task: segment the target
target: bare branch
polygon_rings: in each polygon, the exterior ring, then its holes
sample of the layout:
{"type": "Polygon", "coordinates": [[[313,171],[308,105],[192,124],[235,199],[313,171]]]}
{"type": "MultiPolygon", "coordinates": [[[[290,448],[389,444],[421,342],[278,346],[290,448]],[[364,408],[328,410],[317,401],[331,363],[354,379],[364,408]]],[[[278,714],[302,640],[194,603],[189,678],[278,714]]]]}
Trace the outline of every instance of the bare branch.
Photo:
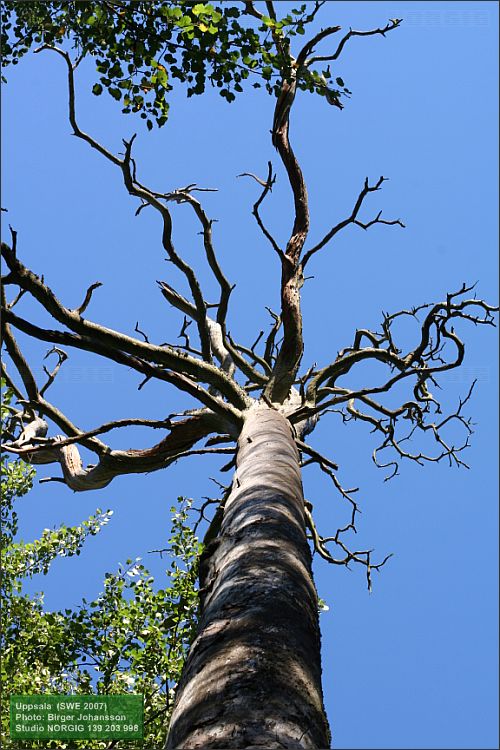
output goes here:
{"type": "MultiPolygon", "coordinates": [[[[239,367],[241,371],[249,377],[256,377],[259,383],[263,382],[263,376],[252,368],[250,364],[240,355],[237,350],[231,343],[225,330],[225,325],[221,325],[207,316],[206,323],[208,328],[212,350],[221,364],[223,371],[232,375],[235,364],[239,367]]],[[[197,319],[197,309],[164,282],[158,281],[162,293],[171,304],[185,313],[195,320],[197,319]]],[[[187,324],[184,324],[181,332],[181,336],[185,336],[187,324]]],[[[196,350],[190,348],[186,349],[192,353],[197,353],[196,350]]]]}
{"type": "Polygon", "coordinates": [[[198,312],[195,306],[187,300],[174,289],[165,282],[163,281],[156,281],[163,295],[171,305],[190,317],[191,319],[196,320],[198,315],[198,312]]]}
{"type": "Polygon", "coordinates": [[[276,13],[274,7],[274,3],[270,0],[266,0],[266,8],[268,12],[270,18],[276,21],[276,13]]]}
{"type": "MultiPolygon", "coordinates": [[[[190,204],[201,224],[205,251],[208,263],[221,289],[220,300],[217,306],[216,322],[207,317],[206,322],[212,349],[222,365],[222,369],[232,374],[233,365],[237,366],[248,377],[258,383],[267,383],[266,379],[245,360],[237,351],[242,347],[236,347],[226,332],[226,318],[230,294],[233,289],[224,275],[218,262],[213,245],[212,234],[212,222],[207,216],[200,203],[190,193],[194,186],[190,187],[175,191],[174,197],[177,202],[181,203],[185,202],[190,204]]],[[[170,297],[175,304],[182,305],[183,301],[172,297],[171,291],[161,288],[165,295],[170,297]]]]}
{"type": "Polygon", "coordinates": [[[5,381],[8,387],[14,394],[18,400],[23,398],[23,395],[14,382],[7,371],[5,364],[2,360],[0,363],[1,372],[1,376],[5,381]]]}
{"type": "Polygon", "coordinates": [[[308,67],[315,61],[315,58],[307,59],[307,57],[318,43],[329,36],[336,34],[341,28],[339,25],[334,27],[327,27],[319,32],[305,44],[297,57],[297,66],[299,69],[303,66],[308,67]]]}
{"type": "Polygon", "coordinates": [[[262,18],[262,14],[257,9],[254,4],[253,0],[243,0],[245,8],[245,13],[254,17],[260,20],[262,18]]]}
{"type": "Polygon", "coordinates": [[[324,559],[333,564],[342,565],[348,568],[351,561],[365,566],[368,590],[371,592],[372,588],[372,583],[371,574],[373,570],[380,570],[383,565],[393,556],[392,553],[386,556],[383,561],[375,565],[371,561],[372,550],[356,551],[350,551],[343,541],[337,535],[343,530],[339,530],[334,537],[322,537],[317,530],[311,511],[310,503],[306,503],[305,510],[306,525],[311,533],[311,539],[313,543],[314,550],[324,559]],[[344,554],[343,558],[335,558],[328,550],[326,546],[330,541],[340,547],[344,554]]]}
{"type": "Polygon", "coordinates": [[[199,282],[193,269],[176,251],[172,239],[172,222],[169,210],[158,198],[158,193],[148,189],[135,179],[135,171],[131,154],[134,137],[129,141],[124,141],[125,149],[125,157],[122,163],[122,172],[125,186],[130,194],[137,197],[146,202],[157,210],[161,216],[163,225],[162,244],[170,260],[184,275],[188,283],[197,311],[196,321],[204,360],[211,364],[210,338],[206,323],[206,305],[199,282]]]}
{"type": "Polygon", "coordinates": [[[141,335],[146,343],[150,343],[149,340],[148,336],[139,328],[139,323],[137,320],[134,330],[141,335]]]}
{"type": "Polygon", "coordinates": [[[368,178],[365,179],[364,185],[357,199],[351,215],[346,219],[337,224],[324,236],[322,240],[304,254],[302,261],[303,270],[312,256],[326,245],[337,233],[350,224],[355,224],[365,229],[376,223],[379,223],[392,225],[397,224],[404,228],[405,225],[398,219],[393,221],[389,221],[381,219],[381,211],[374,220],[364,224],[357,219],[358,214],[367,195],[372,192],[378,191],[386,179],[382,175],[377,182],[370,187],[368,178]]]}
{"type": "MultiPolygon", "coordinates": [[[[29,366],[18,346],[6,318],[10,310],[7,310],[2,316],[2,336],[8,353],[13,362],[22,381],[29,399],[36,401],[39,394],[36,382],[29,366]]],[[[2,304],[5,305],[5,296],[3,286],[1,290],[2,304]]]]}
{"type": "Polygon", "coordinates": [[[126,188],[130,194],[139,198],[144,203],[151,205],[160,213],[163,223],[162,244],[170,259],[174,264],[186,277],[198,312],[197,321],[203,355],[206,362],[211,363],[210,343],[205,321],[205,313],[206,307],[198,280],[192,268],[177,254],[172,241],[172,224],[170,214],[167,208],[158,198],[158,193],[150,190],[136,180],[135,167],[131,153],[133,143],[135,136],[129,141],[124,141],[125,149],[124,159],[119,159],[106,149],[93,138],[81,130],[76,122],[75,103],[74,70],[69,55],[64,51],[51,45],[43,45],[38,51],[45,49],[50,49],[56,52],[65,60],[68,74],[69,119],[76,136],[84,140],[103,155],[121,170],[126,188]]]}
{"type": "MultiPolygon", "coordinates": [[[[219,368],[168,347],[155,346],[84,319],[73,311],[63,306],[49,287],[43,284],[39,278],[19,262],[8,246],[2,243],[2,254],[10,270],[11,279],[9,283],[15,283],[29,291],[55,319],[79,335],[76,339],[68,336],[69,343],[103,355],[109,358],[114,358],[114,352],[118,352],[118,357],[125,353],[162,366],[171,367],[188,376],[202,382],[208,382],[234,403],[239,400],[239,408],[247,403],[247,398],[236,382],[227,376],[219,368]]],[[[47,334],[41,338],[55,343],[66,343],[62,335],[52,331],[52,338],[47,338],[47,334]]],[[[6,311],[4,315],[12,321],[17,320],[16,326],[22,329],[20,324],[31,325],[16,316],[10,311],[6,311]]]]}
{"type": "MultiPolygon", "coordinates": [[[[264,372],[269,375],[273,372],[267,361],[256,354],[253,348],[248,348],[240,344],[236,344],[232,339],[228,332],[228,338],[230,343],[233,348],[246,354],[263,368],[264,372]]],[[[263,380],[259,379],[262,377],[257,371],[253,370],[251,376],[255,381],[255,375],[257,375],[257,382],[267,382],[267,377],[263,380]]],[[[258,340],[260,339],[260,335],[258,340]]]]}
{"type": "Polygon", "coordinates": [[[253,206],[252,214],[254,215],[259,227],[264,235],[268,240],[282,262],[284,258],[283,250],[279,246],[274,238],[264,224],[259,213],[259,208],[268,193],[272,191],[272,187],[277,177],[272,172],[272,164],[270,160],[268,163],[268,175],[266,181],[263,181],[254,174],[245,172],[236,176],[239,177],[247,176],[256,180],[263,188],[263,190],[260,196],[253,206]]]}
{"type": "Polygon", "coordinates": [[[99,456],[108,453],[110,449],[107,445],[94,436],[86,437],[82,437],[83,431],[79,428],[64,414],[59,409],[42,397],[39,397],[37,401],[34,405],[38,413],[49,418],[68,436],[78,436],[81,445],[99,456]]]}
{"type": "Polygon", "coordinates": [[[11,302],[6,304],[7,309],[13,309],[15,306],[20,300],[24,295],[27,291],[23,289],[20,289],[13,300],[11,302]]]}
{"type": "Polygon", "coordinates": [[[191,185],[186,188],[175,191],[175,200],[180,203],[188,203],[193,209],[202,227],[203,240],[205,252],[208,264],[220,287],[220,300],[218,306],[217,316],[216,320],[221,326],[225,323],[230,295],[233,287],[232,287],[222,271],[216,255],[213,243],[212,230],[212,225],[213,221],[209,219],[199,201],[190,194],[195,189],[207,191],[211,189],[202,189],[191,185]]]}
{"type": "Polygon", "coordinates": [[[465,398],[459,400],[459,405],[455,411],[439,422],[424,423],[424,412],[420,409],[417,420],[413,418],[411,411],[407,418],[414,423],[408,434],[398,439],[395,431],[396,423],[393,419],[387,426],[380,420],[361,413],[351,405],[347,408],[354,416],[371,422],[377,430],[385,434],[382,442],[373,452],[374,463],[380,468],[392,468],[391,473],[385,477],[385,482],[398,474],[399,464],[398,460],[394,460],[387,463],[381,463],[377,455],[384,450],[392,448],[400,459],[408,459],[414,461],[421,466],[425,463],[433,462],[438,463],[447,458],[450,467],[454,465],[458,467],[470,468],[461,458],[459,454],[469,447],[469,437],[473,432],[470,419],[465,419],[461,413],[463,407],[470,399],[476,380],[471,385],[465,398]],[[418,428],[423,432],[431,431],[435,440],[442,449],[437,455],[428,455],[422,451],[412,452],[402,449],[401,443],[410,440],[418,428]],[[452,420],[456,420],[462,424],[466,432],[465,440],[460,446],[448,445],[441,433],[442,428],[452,420]]]}
{"type": "MultiPolygon", "coordinates": [[[[356,395],[367,395],[387,391],[401,379],[416,376],[419,384],[438,373],[458,367],[462,363],[464,354],[464,345],[453,329],[448,329],[447,324],[457,318],[474,322],[475,324],[494,325],[493,315],[498,309],[478,299],[464,299],[455,303],[456,296],[465,294],[471,288],[464,285],[458,292],[448,295],[446,301],[431,305],[422,305],[419,309],[431,307],[421,326],[420,343],[406,355],[402,355],[394,343],[390,330],[392,323],[402,314],[416,317],[416,309],[409,311],[401,311],[391,316],[385,315],[382,334],[368,333],[368,338],[374,346],[361,348],[361,335],[367,335],[366,331],[355,338],[355,346],[341,351],[335,361],[318,372],[309,385],[306,396],[309,402],[316,402],[319,392],[319,387],[326,379],[331,388],[339,377],[347,374],[355,363],[369,358],[384,362],[401,373],[388,380],[386,384],[373,388],[367,388],[356,391],[356,395]],[[455,345],[456,355],[453,360],[445,362],[442,357],[442,344],[444,339],[450,340],[455,345]],[[480,315],[467,312],[468,308],[479,308],[480,315]],[[431,336],[433,329],[436,343],[432,345],[431,336]],[[385,341],[386,348],[381,347],[385,341]]],[[[426,400],[420,391],[417,396],[417,400],[426,400]]],[[[339,400],[329,401],[328,406],[337,404],[339,400]]]]}
{"type": "MultiPolygon", "coordinates": [[[[81,431],[66,418],[59,410],[44,399],[42,394],[39,390],[32,372],[27,362],[21,353],[8,323],[5,319],[7,312],[3,316],[2,324],[4,338],[7,350],[22,380],[28,396],[27,402],[19,390],[11,380],[2,362],[2,373],[6,378],[7,383],[12,386],[19,402],[26,405],[26,410],[32,420],[36,420],[35,412],[49,417],[69,435],[81,435],[81,431]]],[[[82,445],[99,454],[107,451],[108,447],[95,438],[82,440],[82,445]]]]}
{"type": "MultiPolygon", "coordinates": [[[[180,458],[200,453],[192,448],[194,444],[218,428],[217,418],[212,414],[206,412],[172,424],[170,434],[159,443],[148,449],[132,450],[111,450],[106,447],[106,451],[100,453],[98,464],[84,468],[76,444],[65,444],[65,438],[57,436],[48,443],[41,446],[24,442],[24,447],[13,445],[4,447],[22,456],[34,464],[51,463],[60,463],[63,473],[63,478],[55,478],[55,481],[64,481],[73,491],[82,491],[98,489],[107,486],[115,476],[132,473],[147,473],[167,466],[180,458]]],[[[200,449],[204,452],[220,452],[225,449],[200,449]]],[[[39,426],[37,422],[34,428],[27,428],[37,431],[43,430],[43,425],[39,426]]],[[[96,438],[84,438],[80,431],[79,440],[96,440],[96,438]]]]}
{"type": "MultiPolygon", "coordinates": [[[[79,432],[71,437],[61,438],[56,441],[55,438],[50,439],[44,437],[43,440],[33,439],[29,449],[32,454],[42,451],[55,446],[57,441],[57,448],[63,447],[77,443],[81,443],[88,438],[104,434],[116,429],[132,426],[145,426],[154,429],[170,429],[174,426],[169,417],[162,420],[157,420],[134,418],[115,420],[105,423],[89,431],[79,432]]],[[[2,448],[15,453],[19,453],[26,452],[26,448],[19,447],[14,443],[2,445],[2,448]]]]}
{"type": "Polygon", "coordinates": [[[381,210],[375,218],[365,224],[358,220],[354,221],[354,224],[366,230],[367,229],[375,224],[383,224],[391,226],[395,225],[399,225],[400,227],[405,228],[405,224],[399,219],[393,220],[386,220],[381,218],[382,212],[381,210]]]}
{"type": "Polygon", "coordinates": [[[87,308],[91,300],[92,296],[94,290],[102,286],[102,282],[95,282],[88,288],[85,296],[84,300],[80,306],[73,311],[78,315],[82,315],[87,308]]]}
{"type": "Polygon", "coordinates": [[[45,366],[43,368],[48,378],[46,383],[40,390],[39,396],[43,396],[46,391],[53,383],[62,365],[67,358],[68,355],[62,350],[54,346],[46,354],[44,359],[55,353],[58,357],[58,361],[53,370],[50,373],[45,366]]]}
{"type": "Polygon", "coordinates": [[[281,316],[276,314],[267,306],[266,309],[272,317],[274,321],[273,325],[265,343],[264,360],[272,367],[274,357],[275,343],[275,339],[278,332],[281,326],[281,316]]]}
{"type": "Polygon", "coordinates": [[[336,464],[301,441],[296,441],[299,448],[302,452],[309,455],[310,459],[302,462],[302,468],[314,463],[318,465],[322,472],[330,478],[335,488],[345,500],[347,500],[351,506],[351,515],[350,522],[344,527],[337,530],[336,537],[351,530],[357,533],[356,524],[356,514],[361,513],[357,504],[352,495],[360,489],[356,487],[348,489],[344,489],[335,473],[339,467],[336,464]]]}
{"type": "Polygon", "coordinates": [[[281,91],[276,102],[272,132],[272,141],[278,152],[287,174],[294,201],[294,222],[282,262],[281,293],[281,319],[283,327],[283,341],[274,365],[273,374],[266,389],[266,396],[272,401],[282,402],[287,398],[299,368],[303,352],[302,319],[300,304],[300,289],[303,283],[303,276],[300,264],[300,257],[309,229],[310,224],[307,190],[303,175],[288,138],[290,112],[296,95],[298,70],[292,58],[288,55],[288,66],[282,70],[281,91]]]}
{"type": "Polygon", "coordinates": [[[310,446],[305,443],[299,439],[296,439],[295,441],[300,450],[304,452],[316,461],[325,465],[334,470],[338,470],[338,465],[328,459],[315,450],[310,446]]]}
{"type": "Polygon", "coordinates": [[[185,344],[184,342],[183,349],[193,354],[201,356],[201,352],[191,347],[190,340],[189,336],[187,332],[188,327],[191,325],[192,321],[188,319],[185,315],[182,326],[178,338],[184,338],[185,344]]]}
{"type": "Polygon", "coordinates": [[[313,375],[301,405],[289,418],[293,425],[305,419],[332,411],[340,414],[344,422],[359,420],[370,424],[373,432],[382,433],[382,442],[374,449],[373,458],[378,467],[391,469],[386,479],[397,475],[400,459],[410,459],[421,465],[427,462],[439,462],[446,458],[451,465],[468,467],[460,455],[469,445],[469,437],[472,432],[471,421],[463,416],[462,409],[471,397],[472,387],[465,398],[461,399],[457,409],[446,416],[436,419],[436,415],[442,415],[443,407],[431,390],[439,386],[436,376],[461,365],[465,350],[464,345],[452,325],[456,319],[470,321],[477,325],[494,325],[493,313],[499,310],[477,298],[462,298],[473,288],[464,284],[459,291],[447,295],[445,302],[399,311],[391,315],[385,314],[381,332],[359,329],[356,333],[353,345],[341,351],[334,362],[313,375]],[[349,373],[354,365],[363,360],[376,360],[389,367],[391,376],[380,385],[358,388],[340,387],[336,381],[349,373]],[[418,311],[427,310],[420,328],[419,343],[407,355],[396,345],[391,327],[401,316],[409,316],[418,322],[418,311]],[[387,406],[372,397],[376,394],[389,393],[397,383],[411,377],[413,398],[405,400],[400,406],[387,406]],[[439,451],[409,450],[403,445],[419,433],[432,435],[439,451]],[[458,445],[450,442],[443,434],[443,429],[453,421],[460,423],[465,431],[465,439],[458,445]],[[396,454],[395,459],[382,464],[379,455],[388,450],[396,454]],[[400,433],[399,426],[409,423],[409,429],[400,433]],[[369,410],[361,410],[356,402],[364,404],[369,410]],[[369,346],[363,346],[364,339],[368,340],[369,346]]]}
{"type": "Polygon", "coordinates": [[[250,349],[252,353],[255,353],[255,349],[260,341],[265,331],[261,330],[258,335],[256,339],[252,345],[250,349]]]}
{"type": "MultiPolygon", "coordinates": [[[[241,419],[241,414],[238,409],[202,387],[196,379],[178,372],[153,364],[134,355],[130,355],[95,338],[64,332],[43,329],[17,316],[10,311],[5,311],[3,316],[6,322],[10,323],[20,330],[40,340],[70,346],[95,353],[138,371],[149,379],[152,377],[169,383],[194,397],[207,407],[229,419],[233,424],[237,424],[241,419]]],[[[157,348],[161,351],[161,347],[152,347],[157,348]]]]}
{"type": "Polygon", "coordinates": [[[61,49],[53,45],[45,44],[35,50],[35,53],[45,50],[52,50],[61,56],[66,61],[68,76],[68,94],[69,120],[75,135],[85,141],[107,159],[117,166],[121,168],[123,162],[89,135],[80,129],[76,120],[75,109],[74,69],[69,55],[61,49]]]}
{"type": "Polygon", "coordinates": [[[334,61],[339,57],[347,41],[352,38],[358,36],[370,36],[379,34],[383,36],[390,31],[398,27],[401,23],[403,19],[390,19],[386,26],[382,28],[373,29],[368,31],[357,31],[350,29],[348,33],[342,38],[335,52],[330,55],[317,56],[310,58],[307,62],[308,65],[319,62],[334,61]]]}
{"type": "Polygon", "coordinates": [[[335,361],[321,370],[315,375],[307,389],[306,395],[308,400],[310,401],[315,399],[315,394],[321,384],[326,380],[333,385],[339,377],[347,374],[356,363],[369,359],[383,362],[402,371],[406,369],[405,364],[398,356],[387,350],[377,347],[366,347],[359,350],[354,351],[344,356],[340,353],[335,361]]]}

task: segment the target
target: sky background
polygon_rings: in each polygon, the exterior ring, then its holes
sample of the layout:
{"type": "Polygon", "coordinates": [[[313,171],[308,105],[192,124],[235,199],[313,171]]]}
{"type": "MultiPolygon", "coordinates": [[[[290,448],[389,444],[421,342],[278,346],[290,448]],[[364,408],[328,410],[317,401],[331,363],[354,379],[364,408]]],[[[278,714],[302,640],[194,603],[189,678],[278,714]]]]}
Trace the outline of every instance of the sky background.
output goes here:
{"type": "MultiPolygon", "coordinates": [[[[328,2],[316,23],[366,29],[385,25],[389,18],[404,18],[402,26],[387,36],[350,40],[334,70],[354,94],[341,112],[307,93],[297,96],[290,132],[309,187],[312,243],[351,211],[365,178],[389,177],[382,190],[366,199],[362,219],[371,219],[382,208],[386,218],[401,218],[408,228],[374,226],[369,232],[351,226],[311,261],[302,295],[306,346],[302,369],[332,361],[338,350],[350,344],[356,327],[377,327],[382,313],[441,298],[465,282],[478,281],[478,296],[497,302],[497,103],[498,5],[493,2],[328,2]]],[[[360,517],[355,545],[395,556],[374,580],[374,593],[367,594],[363,569],[350,572],[315,559],[316,587],[330,609],[321,615],[325,698],[335,748],[498,748],[497,459],[497,332],[470,324],[460,328],[468,347],[464,367],[442,378],[446,403],[454,407],[476,377],[478,382],[468,412],[478,424],[467,458],[471,471],[441,465],[402,465],[401,475],[388,483],[370,460],[375,438],[363,423],[344,426],[336,414],[325,417],[308,441],[340,464],[340,478],[346,486],[359,486],[360,517]]],[[[147,210],[134,218],[137,202],[126,194],[117,170],[69,132],[63,62],[47,51],[7,71],[8,83],[3,89],[3,201],[9,221],[17,231],[20,260],[44,277],[67,307],[78,307],[89,284],[101,280],[86,316],[131,335],[137,321],[154,342],[175,341],[182,321],[163,299],[154,280],[177,281],[161,250],[159,218],[147,210]]],[[[204,197],[223,267],[235,287],[230,314],[231,334],[248,345],[270,322],[264,306],[278,307],[279,273],[276,257],[256,227],[250,212],[259,190],[253,181],[235,178],[244,171],[265,175],[268,158],[277,166],[278,183],[262,211],[275,235],[283,241],[292,221],[290,194],[269,136],[274,102],[261,91],[249,90],[229,106],[213,92],[189,101],[179,89],[173,94],[170,122],[160,131],[146,132],[141,122],[122,115],[111,98],[91,96],[92,66],[80,67],[77,78],[79,123],[112,151],[121,151],[121,138],[138,131],[135,152],[141,181],[166,191],[193,182],[220,190],[204,197]]],[[[47,608],[67,607],[98,594],[105,572],[139,555],[161,581],[166,563],[147,551],[166,545],[170,507],[177,496],[216,496],[219,461],[197,456],[156,474],[119,478],[99,493],[74,494],[58,483],[38,485],[19,505],[21,536],[27,541],[53,525],[78,523],[99,508],[115,510],[111,523],[88,542],[80,557],[56,561],[49,576],[36,578],[27,590],[44,591],[47,608]]],[[[89,429],[111,419],[129,417],[159,418],[192,404],[164,384],[151,383],[138,393],[139,376],[76,350],[47,395],[81,428],[89,429]]],[[[326,536],[346,521],[349,512],[321,474],[310,467],[304,470],[305,495],[314,504],[319,528],[326,536]]],[[[204,264],[198,231],[185,206],[173,206],[174,241],[197,267],[207,290],[214,289],[204,264]]],[[[112,434],[113,447],[145,447],[157,441],[159,435],[141,428],[112,434]]],[[[37,374],[48,346],[18,337],[37,374]]],[[[26,297],[16,310],[25,317],[50,322],[26,297]]],[[[407,325],[402,339],[409,347],[418,330],[407,325]]],[[[376,376],[373,370],[359,371],[356,383],[376,376]]],[[[59,472],[55,466],[39,468],[39,478],[59,472]]]]}

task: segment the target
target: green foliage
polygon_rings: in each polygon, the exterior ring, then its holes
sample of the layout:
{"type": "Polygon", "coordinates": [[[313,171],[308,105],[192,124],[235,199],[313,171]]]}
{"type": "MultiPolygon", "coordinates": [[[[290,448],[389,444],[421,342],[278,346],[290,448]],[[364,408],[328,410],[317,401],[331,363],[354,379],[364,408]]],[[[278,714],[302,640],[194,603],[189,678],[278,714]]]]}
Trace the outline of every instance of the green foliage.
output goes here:
{"type": "MultiPolygon", "coordinates": [[[[176,80],[185,85],[188,96],[203,94],[208,83],[218,89],[221,96],[230,102],[241,92],[246,79],[256,88],[263,86],[268,93],[278,95],[280,79],[290,70],[289,45],[292,37],[303,34],[311,18],[305,4],[291,10],[289,3],[276,5],[290,11],[282,19],[273,20],[265,15],[259,20],[245,13],[243,3],[224,2],[217,6],[185,0],[161,0],[73,2],[49,1],[17,2],[5,0],[2,4],[2,44],[4,65],[17,64],[26,51],[43,44],[69,46],[74,49],[76,58],[91,56],[95,61],[98,79],[91,89],[98,97],[104,90],[122,105],[122,113],[138,113],[150,130],[154,122],[161,127],[167,120],[169,107],[167,96],[176,80]]],[[[303,68],[299,75],[298,88],[317,93],[338,106],[340,96],[350,93],[336,80],[341,90],[330,88],[325,74],[303,68]]]]}
{"type": "MultiPolygon", "coordinates": [[[[43,594],[30,596],[22,592],[22,581],[38,573],[47,574],[55,558],[78,555],[88,537],[96,534],[111,519],[112,511],[99,511],[77,526],[44,530],[40,538],[29,543],[14,540],[17,530],[17,517],[13,506],[32,486],[34,469],[21,462],[2,457],[2,599],[0,645],[2,651],[1,676],[4,692],[23,694],[50,692],[73,693],[145,693],[145,741],[123,744],[130,750],[147,747],[161,747],[164,743],[175,690],[197,622],[198,595],[196,590],[197,562],[202,547],[189,525],[190,500],[179,498],[177,506],[172,507],[172,530],[166,551],[171,559],[167,572],[167,587],[156,591],[154,579],[138,558],[119,565],[117,572],[105,574],[103,591],[92,601],[83,600],[81,605],[75,608],[52,612],[44,610],[43,594]]],[[[40,741],[22,742],[25,748],[107,748],[108,742],[97,741],[40,741]]],[[[18,744],[9,739],[8,700],[2,706],[2,747],[15,749],[18,744]]],[[[7,390],[2,407],[2,427],[8,427],[12,394],[7,390]]]]}
{"type": "Polygon", "coordinates": [[[96,535],[102,527],[108,523],[113,511],[103,512],[98,508],[96,514],[83,521],[79,526],[69,527],[62,525],[56,529],[44,529],[40,538],[28,543],[21,541],[17,542],[7,539],[2,549],[2,568],[6,580],[12,580],[15,590],[20,591],[22,579],[38,573],[46,574],[49,570],[51,563],[58,557],[69,557],[80,554],[83,544],[88,535],[96,535]]]}

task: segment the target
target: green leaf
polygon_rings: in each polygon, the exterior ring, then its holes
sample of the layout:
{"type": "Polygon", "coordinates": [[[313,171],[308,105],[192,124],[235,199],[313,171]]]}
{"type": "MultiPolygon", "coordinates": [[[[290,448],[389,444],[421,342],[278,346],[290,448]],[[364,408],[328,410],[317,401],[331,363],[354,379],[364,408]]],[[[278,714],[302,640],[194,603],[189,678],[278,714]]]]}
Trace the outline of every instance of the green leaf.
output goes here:
{"type": "Polygon", "coordinates": [[[206,12],[206,8],[205,4],[201,3],[199,3],[194,6],[191,11],[195,16],[198,16],[206,12]]]}
{"type": "MultiPolygon", "coordinates": [[[[148,118],[159,126],[165,123],[168,96],[174,81],[184,87],[189,96],[202,94],[209,83],[227,91],[223,96],[228,102],[244,91],[244,81],[249,78],[248,71],[241,68],[240,59],[245,67],[263,73],[266,91],[273,96],[276,92],[272,74],[281,70],[270,29],[283,38],[285,27],[289,34],[304,34],[309,23],[306,6],[290,9],[283,18],[276,21],[265,15],[259,28],[244,11],[243,4],[222,3],[216,8],[210,3],[175,0],[142,3],[63,3],[51,0],[41,3],[24,3],[4,0],[2,19],[8,38],[3,41],[3,65],[16,64],[35,44],[42,31],[44,40],[49,43],[68,39],[68,49],[79,50],[96,61],[98,77],[89,83],[93,93],[99,96],[105,88],[118,103],[122,99],[118,91],[130,91],[130,98],[122,109],[123,113],[137,114],[147,123],[148,118]],[[163,64],[165,73],[157,75],[163,64]]],[[[250,76],[249,86],[256,82],[250,76]]]]}

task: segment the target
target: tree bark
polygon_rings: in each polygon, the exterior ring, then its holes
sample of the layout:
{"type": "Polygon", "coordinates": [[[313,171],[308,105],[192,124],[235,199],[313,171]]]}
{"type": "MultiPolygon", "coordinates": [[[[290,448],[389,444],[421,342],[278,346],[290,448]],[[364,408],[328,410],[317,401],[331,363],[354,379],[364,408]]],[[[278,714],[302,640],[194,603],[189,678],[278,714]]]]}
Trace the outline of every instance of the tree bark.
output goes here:
{"type": "Polygon", "coordinates": [[[225,505],[221,526],[217,537],[207,545],[200,561],[201,611],[199,631],[190,651],[179,686],[172,716],[166,750],[265,749],[317,750],[330,747],[330,735],[322,700],[319,626],[316,590],[312,578],[310,549],[306,537],[304,518],[304,503],[298,454],[289,421],[277,411],[260,405],[249,409],[238,443],[237,466],[231,492],[225,505]]]}

